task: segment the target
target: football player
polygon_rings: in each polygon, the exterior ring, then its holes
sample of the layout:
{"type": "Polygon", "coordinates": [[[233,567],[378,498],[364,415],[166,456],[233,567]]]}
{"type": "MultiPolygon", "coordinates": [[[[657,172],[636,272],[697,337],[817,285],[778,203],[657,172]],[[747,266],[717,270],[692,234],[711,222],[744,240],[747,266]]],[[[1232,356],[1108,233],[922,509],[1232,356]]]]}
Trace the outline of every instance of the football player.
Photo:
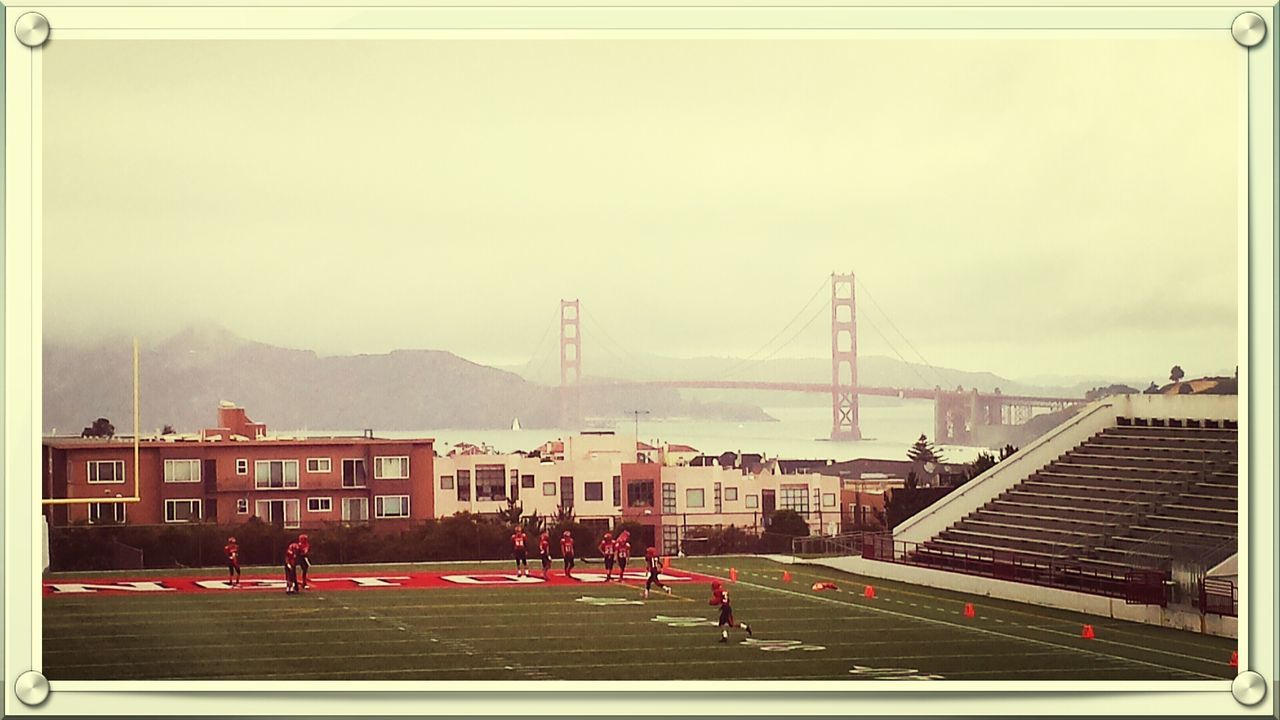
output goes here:
{"type": "Polygon", "coordinates": [[[721,638],[719,642],[724,643],[728,642],[728,633],[726,627],[731,628],[740,626],[750,637],[752,634],[751,627],[744,623],[735,624],[728,592],[723,589],[721,581],[715,580],[711,582],[712,594],[709,604],[720,607],[720,614],[717,627],[721,628],[721,638]]]}
{"type": "Polygon", "coordinates": [[[309,589],[309,584],[308,575],[311,564],[309,560],[309,540],[307,534],[300,534],[297,543],[299,547],[298,562],[298,566],[301,571],[301,580],[299,589],[309,589]]]}
{"type": "Polygon", "coordinates": [[[606,570],[606,582],[612,580],[611,575],[614,564],[614,541],[610,532],[605,532],[599,546],[606,570]]]}
{"type": "Polygon", "coordinates": [[[619,581],[625,581],[624,574],[631,547],[629,541],[629,530],[624,530],[619,534],[614,547],[616,562],[619,569],[619,581]]]}
{"type": "Polygon", "coordinates": [[[227,558],[229,574],[229,585],[236,587],[240,587],[240,579],[241,573],[238,543],[235,537],[229,537],[224,549],[227,558]]]}
{"type": "Polygon", "coordinates": [[[524,576],[528,576],[527,558],[526,541],[527,537],[521,526],[517,525],[511,537],[513,545],[513,554],[517,571],[517,577],[524,576]]]}
{"type": "Polygon", "coordinates": [[[545,530],[540,534],[539,543],[539,551],[543,572],[544,580],[549,579],[549,572],[552,562],[550,548],[549,533],[545,530]]]}
{"type": "Polygon", "coordinates": [[[298,558],[300,553],[300,546],[296,541],[288,545],[285,552],[284,564],[286,587],[286,594],[294,594],[298,592],[297,573],[298,558]]]}
{"type": "Polygon", "coordinates": [[[573,577],[571,572],[574,565],[574,541],[569,530],[564,530],[560,543],[562,556],[564,565],[564,574],[567,579],[573,577]]]}
{"type": "Polygon", "coordinates": [[[660,559],[654,546],[649,546],[646,550],[645,555],[646,563],[649,574],[645,584],[644,594],[644,598],[648,598],[651,587],[655,584],[662,588],[665,593],[671,595],[671,588],[661,583],[659,578],[660,566],[660,559]]]}

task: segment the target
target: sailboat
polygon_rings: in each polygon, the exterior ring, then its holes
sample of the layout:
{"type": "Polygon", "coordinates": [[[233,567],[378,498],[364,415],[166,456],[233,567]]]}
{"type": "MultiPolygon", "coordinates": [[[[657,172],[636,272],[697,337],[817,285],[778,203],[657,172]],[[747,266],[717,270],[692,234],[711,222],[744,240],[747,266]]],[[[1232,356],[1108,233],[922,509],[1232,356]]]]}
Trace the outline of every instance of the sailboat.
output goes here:
{"type": "Polygon", "coordinates": [[[514,418],[511,428],[512,431],[520,431],[521,427],[518,418],[514,418]]]}

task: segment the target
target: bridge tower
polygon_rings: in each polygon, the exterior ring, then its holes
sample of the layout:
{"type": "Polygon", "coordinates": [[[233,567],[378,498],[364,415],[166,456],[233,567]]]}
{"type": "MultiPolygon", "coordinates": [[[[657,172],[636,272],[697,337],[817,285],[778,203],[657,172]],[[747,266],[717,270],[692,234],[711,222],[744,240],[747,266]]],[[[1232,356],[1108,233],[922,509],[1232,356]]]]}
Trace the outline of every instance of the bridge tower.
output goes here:
{"type": "Polygon", "coordinates": [[[581,361],[580,300],[562,300],[560,304],[560,361],[561,379],[559,392],[560,398],[560,409],[559,424],[561,428],[575,431],[580,429],[581,421],[581,395],[579,385],[581,378],[581,361]]]}
{"type": "Polygon", "coordinates": [[[832,393],[833,423],[830,440],[858,440],[862,438],[859,425],[858,398],[856,314],[854,292],[854,275],[833,273],[831,283],[832,393]]]}

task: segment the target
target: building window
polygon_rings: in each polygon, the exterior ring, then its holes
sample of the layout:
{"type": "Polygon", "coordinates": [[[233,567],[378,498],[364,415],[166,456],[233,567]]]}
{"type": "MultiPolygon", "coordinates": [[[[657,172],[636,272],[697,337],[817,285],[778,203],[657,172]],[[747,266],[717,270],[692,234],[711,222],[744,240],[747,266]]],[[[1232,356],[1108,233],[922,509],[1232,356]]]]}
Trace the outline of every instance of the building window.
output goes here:
{"type": "Polygon", "coordinates": [[[475,468],[475,487],[477,500],[505,500],[505,485],[506,471],[504,465],[477,464],[475,468]]]}
{"type": "Polygon", "coordinates": [[[343,498],[341,508],[341,520],[344,522],[368,522],[368,498],[343,498]]]}
{"type": "Polygon", "coordinates": [[[663,525],[662,531],[663,554],[669,554],[674,555],[679,551],[678,538],[678,528],[673,525],[663,525]]]}
{"type": "Polygon", "coordinates": [[[298,470],[299,464],[297,460],[255,461],[255,488],[260,489],[271,489],[294,488],[299,487],[298,470]]]}
{"type": "Polygon", "coordinates": [[[197,483],[201,481],[200,460],[164,460],[163,477],[165,483],[197,483]]]}
{"type": "Polygon", "coordinates": [[[722,484],[718,482],[713,484],[713,505],[715,513],[719,513],[723,511],[722,498],[722,484]]]}
{"type": "Polygon", "coordinates": [[[124,503],[93,503],[88,506],[88,524],[99,524],[103,525],[114,524],[124,524],[126,520],[126,507],[124,503]]]}
{"type": "Polygon", "coordinates": [[[738,487],[724,487],[724,501],[738,501],[738,487]]]}
{"type": "Polygon", "coordinates": [[[790,487],[784,486],[779,490],[778,509],[795,511],[803,516],[807,516],[809,509],[809,494],[807,486],[790,487]]]}
{"type": "Polygon", "coordinates": [[[391,457],[374,457],[374,479],[409,479],[409,458],[405,456],[393,456],[391,457]]]}
{"type": "Polygon", "coordinates": [[[409,497],[405,495],[400,495],[396,496],[375,496],[375,517],[380,518],[405,518],[409,517],[409,497]]]}
{"type": "Polygon", "coordinates": [[[327,473],[331,472],[331,458],[309,458],[307,461],[307,473],[327,473]]]}
{"type": "Polygon", "coordinates": [[[560,493],[561,505],[567,508],[572,507],[575,498],[574,487],[574,478],[571,476],[560,476],[560,493]]]}
{"type": "Polygon", "coordinates": [[[247,498],[240,498],[236,500],[236,510],[237,514],[249,514],[249,502],[247,498]]]}
{"type": "Polygon", "coordinates": [[[617,507],[621,506],[621,476],[612,476],[612,504],[617,507]]]}
{"type": "Polygon", "coordinates": [[[165,522],[172,523],[192,522],[200,520],[202,504],[200,499],[172,499],[165,501],[165,522]]]}
{"type": "Polygon", "coordinates": [[[599,501],[603,500],[603,482],[586,482],[584,485],[584,501],[599,501]]]}
{"type": "Polygon", "coordinates": [[[519,500],[520,480],[518,470],[512,469],[510,472],[510,486],[509,497],[513,502],[519,500]]]}
{"type": "Polygon", "coordinates": [[[307,501],[307,506],[308,512],[332,512],[332,499],[329,497],[310,497],[307,501]]]}
{"type": "Polygon", "coordinates": [[[285,499],[283,500],[256,500],[255,505],[255,515],[262,521],[280,525],[286,528],[300,528],[300,501],[296,499],[285,499]]]}
{"type": "Polygon", "coordinates": [[[666,514],[676,513],[676,487],[675,483],[662,483],[662,512],[666,514]]]}
{"type": "Polygon", "coordinates": [[[442,475],[440,478],[440,489],[445,490],[451,490],[455,487],[453,475],[442,475]]]}
{"type": "Polygon", "coordinates": [[[556,493],[556,483],[548,481],[542,484],[542,494],[545,496],[554,496],[556,493]]]}
{"type": "Polygon", "coordinates": [[[247,459],[242,458],[236,460],[236,475],[247,475],[249,466],[247,459]]]}
{"type": "Polygon", "coordinates": [[[88,461],[87,468],[88,483],[125,483],[125,471],[123,461],[113,461],[88,461]]]}
{"type": "Polygon", "coordinates": [[[342,488],[362,488],[366,486],[367,474],[365,464],[363,459],[344,459],[342,462],[342,488]]]}
{"type": "Polygon", "coordinates": [[[759,506],[759,500],[758,495],[749,494],[745,496],[745,507],[748,509],[757,509],[759,506]]]}
{"type": "Polygon", "coordinates": [[[522,489],[531,489],[535,487],[535,477],[532,475],[520,475],[520,484],[522,489]]]}
{"type": "Polygon", "coordinates": [[[470,471],[464,470],[457,470],[457,500],[463,502],[470,502],[471,498],[471,480],[470,471]]]}
{"type": "Polygon", "coordinates": [[[836,507],[836,498],[835,494],[831,493],[824,493],[822,496],[822,507],[836,507]]]}
{"type": "Polygon", "coordinates": [[[700,488],[690,488],[686,490],[686,506],[689,508],[700,508],[704,507],[704,489],[700,488]]]}
{"type": "Polygon", "coordinates": [[[627,499],[629,507],[652,507],[654,503],[654,485],[653,481],[628,482],[627,489],[627,499]]]}

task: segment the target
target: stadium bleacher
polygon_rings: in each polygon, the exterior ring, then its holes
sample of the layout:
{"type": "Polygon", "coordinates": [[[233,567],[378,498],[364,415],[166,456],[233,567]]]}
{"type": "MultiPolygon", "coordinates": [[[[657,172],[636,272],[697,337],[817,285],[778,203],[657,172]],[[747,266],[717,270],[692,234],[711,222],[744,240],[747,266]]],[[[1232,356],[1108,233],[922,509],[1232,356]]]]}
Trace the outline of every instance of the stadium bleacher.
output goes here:
{"type": "Polygon", "coordinates": [[[1083,572],[1123,574],[1137,570],[1168,572],[1177,561],[1209,568],[1236,553],[1238,460],[1237,423],[1231,420],[1135,419],[1120,417],[1115,425],[1089,438],[915,549],[912,561],[937,566],[957,566],[956,558],[998,561],[1015,555],[1020,566],[1070,566],[1083,572]]]}

